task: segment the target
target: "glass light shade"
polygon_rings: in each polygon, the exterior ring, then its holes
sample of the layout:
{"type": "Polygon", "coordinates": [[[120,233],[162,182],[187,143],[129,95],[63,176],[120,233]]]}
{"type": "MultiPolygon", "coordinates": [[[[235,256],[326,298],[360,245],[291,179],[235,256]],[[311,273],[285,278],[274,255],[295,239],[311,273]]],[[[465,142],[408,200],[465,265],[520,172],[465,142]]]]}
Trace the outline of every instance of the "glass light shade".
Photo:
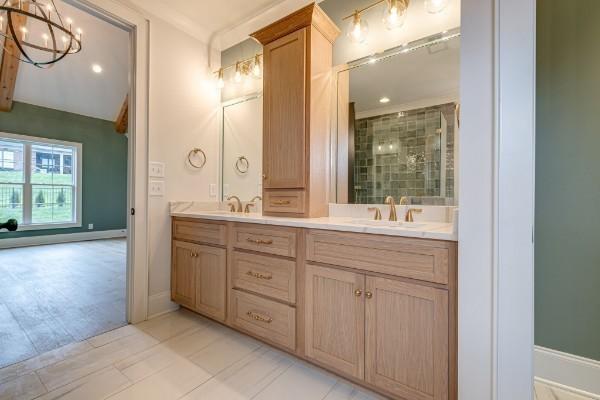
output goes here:
{"type": "Polygon", "coordinates": [[[361,15],[359,13],[355,13],[353,17],[348,26],[347,35],[353,43],[364,43],[367,37],[369,28],[368,27],[368,23],[364,20],[361,19],[361,15]]]}
{"type": "Polygon", "coordinates": [[[449,4],[449,0],[425,0],[424,4],[427,12],[434,14],[442,12],[448,5],[449,4]]]}
{"type": "Polygon", "coordinates": [[[397,29],[402,27],[406,19],[407,9],[404,4],[396,0],[389,0],[386,4],[383,14],[383,22],[385,26],[388,30],[392,30],[397,29]]]}
{"type": "Polygon", "coordinates": [[[239,62],[237,64],[236,62],[235,73],[233,79],[234,82],[237,83],[241,83],[242,81],[242,75],[241,66],[239,62]]]}

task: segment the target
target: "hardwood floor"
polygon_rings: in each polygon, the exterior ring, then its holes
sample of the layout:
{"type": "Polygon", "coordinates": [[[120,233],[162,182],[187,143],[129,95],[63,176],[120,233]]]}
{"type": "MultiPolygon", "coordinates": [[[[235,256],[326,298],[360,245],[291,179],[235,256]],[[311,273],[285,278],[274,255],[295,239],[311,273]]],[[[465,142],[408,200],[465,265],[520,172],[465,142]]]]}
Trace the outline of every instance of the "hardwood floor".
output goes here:
{"type": "Polygon", "coordinates": [[[197,400],[276,399],[297,400],[373,400],[382,398],[269,346],[188,311],[180,310],[134,326],[127,326],[0,370],[0,400],[64,399],[87,400],[103,399],[150,400],[197,400]]]}
{"type": "Polygon", "coordinates": [[[0,368],[71,344],[70,349],[76,349],[81,341],[104,332],[126,325],[126,246],[125,239],[114,239],[29,247],[13,249],[0,250],[0,368]]]}

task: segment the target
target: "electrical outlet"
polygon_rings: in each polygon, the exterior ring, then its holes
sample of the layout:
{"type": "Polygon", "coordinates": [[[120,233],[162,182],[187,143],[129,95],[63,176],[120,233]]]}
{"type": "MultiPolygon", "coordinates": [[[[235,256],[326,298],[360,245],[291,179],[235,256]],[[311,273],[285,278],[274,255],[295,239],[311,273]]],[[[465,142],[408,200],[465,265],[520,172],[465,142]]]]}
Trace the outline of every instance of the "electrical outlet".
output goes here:
{"type": "Polygon", "coordinates": [[[93,230],[94,228],[94,224],[92,223],[90,224],[88,224],[88,230],[93,230]]]}
{"type": "Polygon", "coordinates": [[[149,195],[155,197],[160,197],[164,196],[165,192],[165,188],[164,183],[163,181],[150,181],[149,190],[149,195]]]}
{"type": "Polygon", "coordinates": [[[150,162],[149,171],[149,176],[152,177],[156,177],[161,178],[165,176],[165,164],[161,162],[150,162]]]}
{"type": "Polygon", "coordinates": [[[210,184],[209,187],[209,196],[212,197],[216,197],[217,195],[217,185],[215,184],[210,184]]]}

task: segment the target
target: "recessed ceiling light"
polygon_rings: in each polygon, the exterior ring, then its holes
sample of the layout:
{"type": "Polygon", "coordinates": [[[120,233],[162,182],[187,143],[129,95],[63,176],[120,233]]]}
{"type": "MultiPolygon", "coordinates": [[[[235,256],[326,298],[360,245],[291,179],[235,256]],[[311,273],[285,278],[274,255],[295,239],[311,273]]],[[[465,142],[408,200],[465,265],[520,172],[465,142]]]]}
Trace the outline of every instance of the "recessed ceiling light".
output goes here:
{"type": "Polygon", "coordinates": [[[100,65],[96,64],[93,64],[92,67],[92,71],[98,74],[102,73],[103,69],[100,65]]]}
{"type": "Polygon", "coordinates": [[[390,101],[391,100],[387,97],[383,97],[378,101],[381,103],[386,104],[384,103],[389,103],[390,101]]]}

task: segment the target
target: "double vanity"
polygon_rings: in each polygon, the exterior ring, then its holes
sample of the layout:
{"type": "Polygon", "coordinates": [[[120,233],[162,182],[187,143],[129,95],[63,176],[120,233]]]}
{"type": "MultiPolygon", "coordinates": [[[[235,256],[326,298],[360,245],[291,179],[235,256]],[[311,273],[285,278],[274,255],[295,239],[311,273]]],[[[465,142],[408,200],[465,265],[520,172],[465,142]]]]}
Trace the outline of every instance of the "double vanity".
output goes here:
{"type": "Polygon", "coordinates": [[[171,291],[174,302],[391,398],[410,400],[455,400],[457,396],[457,250],[454,139],[458,132],[457,108],[448,95],[455,81],[442,85],[434,79],[453,75],[452,61],[457,53],[456,31],[440,33],[380,54],[382,59],[371,58],[333,67],[332,47],[340,31],[323,10],[313,3],[251,35],[263,46],[263,93],[223,106],[221,201],[210,204],[172,203],[172,246],[171,291]],[[372,99],[374,93],[398,96],[398,105],[372,99]],[[414,70],[420,64],[424,73],[403,80],[396,71],[414,70]],[[262,197],[262,204],[242,204],[233,192],[243,199],[262,197]],[[255,133],[251,128],[262,115],[262,129],[255,133]],[[410,91],[403,87],[416,79],[422,79],[410,91]],[[249,168],[239,169],[239,159],[249,168]],[[440,75],[439,65],[448,70],[440,75]]]}
{"type": "Polygon", "coordinates": [[[456,399],[456,356],[457,244],[452,222],[412,223],[370,220],[352,217],[285,218],[221,211],[179,210],[175,207],[172,213],[172,299],[181,305],[390,397],[402,399],[456,399]]]}

